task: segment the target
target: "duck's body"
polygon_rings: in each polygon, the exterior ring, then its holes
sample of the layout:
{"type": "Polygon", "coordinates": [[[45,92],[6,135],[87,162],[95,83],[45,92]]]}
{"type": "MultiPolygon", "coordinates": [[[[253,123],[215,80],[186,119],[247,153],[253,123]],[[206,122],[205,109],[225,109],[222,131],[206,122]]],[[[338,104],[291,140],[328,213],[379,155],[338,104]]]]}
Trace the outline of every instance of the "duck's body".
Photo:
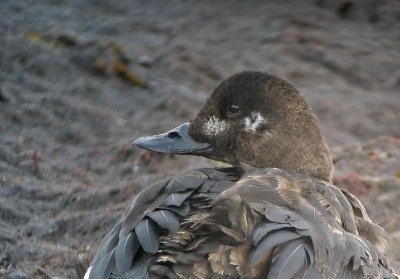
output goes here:
{"type": "Polygon", "coordinates": [[[136,197],[131,206],[121,219],[105,237],[84,278],[102,278],[294,278],[397,278],[383,254],[385,243],[385,233],[379,226],[372,223],[361,203],[354,196],[330,184],[333,166],[325,143],[320,133],[314,116],[305,102],[294,88],[281,80],[259,72],[245,72],[232,77],[218,87],[195,119],[165,134],[140,139],[135,143],[144,148],[157,151],[200,155],[231,163],[238,166],[224,169],[199,169],[167,179],[146,188],[136,197]],[[295,136],[303,137],[296,141],[295,136]]]}

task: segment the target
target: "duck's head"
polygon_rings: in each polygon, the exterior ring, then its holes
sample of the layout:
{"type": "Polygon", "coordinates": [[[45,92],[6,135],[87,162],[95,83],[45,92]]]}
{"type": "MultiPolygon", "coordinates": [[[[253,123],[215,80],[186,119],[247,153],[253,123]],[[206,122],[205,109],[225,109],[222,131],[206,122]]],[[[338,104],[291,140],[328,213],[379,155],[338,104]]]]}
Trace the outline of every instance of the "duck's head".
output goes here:
{"type": "Polygon", "coordinates": [[[233,75],[218,85],[194,119],[166,133],[137,139],[134,143],[140,147],[157,152],[198,155],[229,163],[233,165],[250,165],[260,167],[274,167],[302,173],[330,182],[332,178],[333,165],[328,148],[319,128],[317,119],[304,99],[295,87],[286,81],[262,72],[247,71],[233,75]]]}

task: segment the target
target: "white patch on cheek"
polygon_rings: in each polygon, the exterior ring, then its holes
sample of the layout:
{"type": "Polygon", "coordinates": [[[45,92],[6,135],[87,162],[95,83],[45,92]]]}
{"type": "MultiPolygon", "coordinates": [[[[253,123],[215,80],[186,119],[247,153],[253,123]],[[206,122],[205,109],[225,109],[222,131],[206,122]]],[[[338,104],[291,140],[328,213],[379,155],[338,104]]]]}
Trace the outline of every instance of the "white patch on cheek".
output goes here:
{"type": "Polygon", "coordinates": [[[250,117],[248,117],[244,118],[244,122],[245,130],[247,131],[256,132],[258,127],[259,127],[264,124],[266,124],[266,122],[262,115],[258,112],[255,112],[251,113],[250,117]]]}
{"type": "Polygon", "coordinates": [[[216,135],[224,133],[225,130],[227,129],[228,125],[225,121],[221,120],[214,116],[213,116],[204,124],[203,128],[203,132],[208,135],[216,135]]]}
{"type": "Polygon", "coordinates": [[[244,120],[245,129],[248,130],[251,126],[252,123],[251,122],[250,117],[246,117],[244,120]]]}

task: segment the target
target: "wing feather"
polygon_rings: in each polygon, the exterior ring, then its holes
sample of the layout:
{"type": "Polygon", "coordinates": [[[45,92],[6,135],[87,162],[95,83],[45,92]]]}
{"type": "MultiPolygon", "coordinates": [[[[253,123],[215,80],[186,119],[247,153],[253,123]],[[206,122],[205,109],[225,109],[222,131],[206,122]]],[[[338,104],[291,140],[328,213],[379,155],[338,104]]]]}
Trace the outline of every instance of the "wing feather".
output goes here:
{"type": "Polygon", "coordinates": [[[107,253],[101,258],[96,266],[94,266],[90,273],[89,279],[108,279],[111,273],[112,269],[112,268],[115,264],[115,256],[114,258],[116,248],[115,248],[107,253]]]}
{"type": "Polygon", "coordinates": [[[289,224],[281,223],[273,223],[267,222],[269,223],[263,223],[259,225],[256,226],[252,233],[251,237],[252,243],[253,245],[257,245],[261,239],[265,237],[270,232],[284,228],[289,228],[293,227],[289,224]]]}
{"type": "Polygon", "coordinates": [[[175,214],[168,210],[157,210],[147,214],[147,216],[157,223],[161,228],[168,229],[168,230],[170,234],[175,234],[179,229],[180,224],[179,223],[179,219],[175,214]]]}
{"type": "Polygon", "coordinates": [[[132,232],[120,239],[116,249],[115,255],[116,267],[119,272],[124,272],[128,271],[131,267],[133,262],[133,259],[135,255],[140,247],[140,245],[136,235],[134,232],[132,232]]]}
{"type": "Polygon", "coordinates": [[[151,219],[147,218],[145,218],[145,219],[139,222],[135,228],[135,230],[138,240],[140,243],[143,249],[148,253],[154,253],[158,250],[159,246],[159,234],[157,226],[151,219]]]}
{"type": "Polygon", "coordinates": [[[271,249],[275,247],[280,244],[287,242],[291,240],[297,239],[301,237],[301,235],[291,231],[286,230],[284,231],[280,231],[272,233],[265,237],[259,242],[257,246],[250,251],[247,262],[249,266],[253,266],[258,263],[259,259],[261,259],[263,254],[265,254],[271,249]]]}
{"type": "Polygon", "coordinates": [[[280,250],[278,257],[272,264],[270,269],[268,273],[267,279],[290,279],[307,264],[307,259],[305,249],[303,243],[298,241],[293,241],[284,245],[283,249],[280,250]]]}

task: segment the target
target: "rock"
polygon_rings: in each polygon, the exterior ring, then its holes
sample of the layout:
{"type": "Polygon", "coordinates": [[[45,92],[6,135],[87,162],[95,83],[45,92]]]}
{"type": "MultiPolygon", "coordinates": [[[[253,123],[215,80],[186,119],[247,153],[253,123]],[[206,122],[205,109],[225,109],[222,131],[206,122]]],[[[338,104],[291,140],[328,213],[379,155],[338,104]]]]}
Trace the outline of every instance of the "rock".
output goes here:
{"type": "Polygon", "coordinates": [[[146,56],[143,56],[139,57],[138,63],[143,66],[148,67],[152,66],[154,63],[154,59],[152,57],[146,56]]]}
{"type": "Polygon", "coordinates": [[[6,279],[29,279],[28,274],[24,273],[26,272],[20,271],[16,270],[18,271],[14,271],[10,273],[6,276],[6,279]]]}
{"type": "Polygon", "coordinates": [[[3,86],[0,86],[0,102],[2,103],[6,103],[10,101],[10,98],[9,97],[4,90],[3,86]]]}

